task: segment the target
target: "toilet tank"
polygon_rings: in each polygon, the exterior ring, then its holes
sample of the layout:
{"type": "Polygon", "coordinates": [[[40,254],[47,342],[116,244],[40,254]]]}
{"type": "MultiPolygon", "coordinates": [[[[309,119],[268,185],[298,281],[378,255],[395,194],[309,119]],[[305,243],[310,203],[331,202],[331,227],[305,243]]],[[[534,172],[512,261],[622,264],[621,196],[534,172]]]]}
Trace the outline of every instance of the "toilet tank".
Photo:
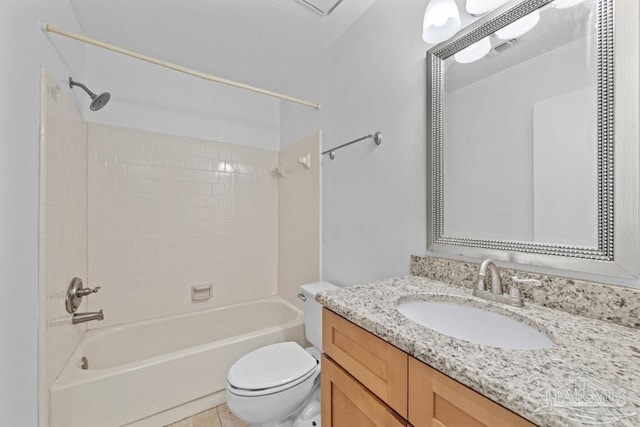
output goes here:
{"type": "Polygon", "coordinates": [[[305,298],[303,305],[305,332],[307,340],[315,347],[322,352],[322,305],[317,302],[315,298],[318,292],[337,289],[340,287],[327,282],[315,282],[301,286],[301,292],[305,298]]]}

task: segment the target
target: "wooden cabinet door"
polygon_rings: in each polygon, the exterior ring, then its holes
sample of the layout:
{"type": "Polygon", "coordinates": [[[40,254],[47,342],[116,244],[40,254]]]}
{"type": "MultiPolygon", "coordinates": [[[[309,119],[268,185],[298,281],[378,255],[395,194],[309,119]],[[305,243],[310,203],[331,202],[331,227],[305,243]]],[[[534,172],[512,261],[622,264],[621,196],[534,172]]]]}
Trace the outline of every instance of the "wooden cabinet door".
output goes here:
{"type": "Polygon", "coordinates": [[[414,358],[409,357],[409,422],[416,427],[534,427],[535,425],[487,398],[428,366],[414,358]]]}
{"type": "Polygon", "coordinates": [[[329,358],[323,354],[322,359],[321,381],[322,423],[323,427],[397,427],[406,426],[406,422],[383,402],[329,358]]]}
{"type": "Polygon", "coordinates": [[[407,418],[407,371],[408,355],[390,344],[325,308],[323,312],[323,351],[357,380],[403,417],[407,418]]]}

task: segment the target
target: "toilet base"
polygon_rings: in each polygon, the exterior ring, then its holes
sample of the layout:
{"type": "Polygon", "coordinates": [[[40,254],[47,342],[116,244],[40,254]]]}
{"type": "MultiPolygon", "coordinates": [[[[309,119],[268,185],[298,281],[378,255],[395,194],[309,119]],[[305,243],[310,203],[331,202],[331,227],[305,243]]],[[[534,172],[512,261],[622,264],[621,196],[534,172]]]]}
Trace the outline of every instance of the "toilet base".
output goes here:
{"type": "Polygon", "coordinates": [[[321,415],[320,394],[321,390],[319,381],[315,389],[309,399],[298,414],[294,418],[292,425],[292,427],[321,427],[321,415]]]}
{"type": "Polygon", "coordinates": [[[283,420],[267,423],[250,424],[250,427],[321,427],[320,400],[320,382],[317,380],[313,391],[299,412],[283,420]]]}

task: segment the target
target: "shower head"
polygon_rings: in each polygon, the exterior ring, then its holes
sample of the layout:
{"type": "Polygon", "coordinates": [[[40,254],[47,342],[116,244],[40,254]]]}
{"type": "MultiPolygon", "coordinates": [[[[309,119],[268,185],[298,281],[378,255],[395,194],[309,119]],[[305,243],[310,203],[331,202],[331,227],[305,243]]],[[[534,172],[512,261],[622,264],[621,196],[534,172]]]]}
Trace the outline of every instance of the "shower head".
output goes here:
{"type": "Polygon", "coordinates": [[[90,107],[90,111],[97,111],[104,107],[108,103],[110,99],[110,93],[106,92],[97,95],[87,88],[84,84],[77,82],[73,81],[72,77],[69,77],[69,87],[72,88],[76,86],[80,87],[85,90],[92,100],[90,107]]]}
{"type": "Polygon", "coordinates": [[[105,92],[97,96],[94,94],[92,97],[92,101],[90,105],[90,109],[93,111],[96,111],[102,108],[109,102],[110,98],[110,94],[109,92],[105,92]]]}

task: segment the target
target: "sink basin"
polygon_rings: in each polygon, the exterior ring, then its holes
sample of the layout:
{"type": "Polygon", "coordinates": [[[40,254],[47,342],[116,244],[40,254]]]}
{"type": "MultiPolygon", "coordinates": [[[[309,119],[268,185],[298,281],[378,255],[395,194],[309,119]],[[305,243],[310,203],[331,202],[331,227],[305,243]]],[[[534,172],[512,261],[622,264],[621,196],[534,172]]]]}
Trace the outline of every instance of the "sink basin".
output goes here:
{"type": "Polygon", "coordinates": [[[450,302],[434,301],[420,301],[399,304],[397,308],[400,313],[411,320],[437,332],[459,339],[482,345],[507,349],[528,350],[551,348],[555,345],[550,338],[536,329],[524,323],[503,315],[479,308],[450,302]]]}

